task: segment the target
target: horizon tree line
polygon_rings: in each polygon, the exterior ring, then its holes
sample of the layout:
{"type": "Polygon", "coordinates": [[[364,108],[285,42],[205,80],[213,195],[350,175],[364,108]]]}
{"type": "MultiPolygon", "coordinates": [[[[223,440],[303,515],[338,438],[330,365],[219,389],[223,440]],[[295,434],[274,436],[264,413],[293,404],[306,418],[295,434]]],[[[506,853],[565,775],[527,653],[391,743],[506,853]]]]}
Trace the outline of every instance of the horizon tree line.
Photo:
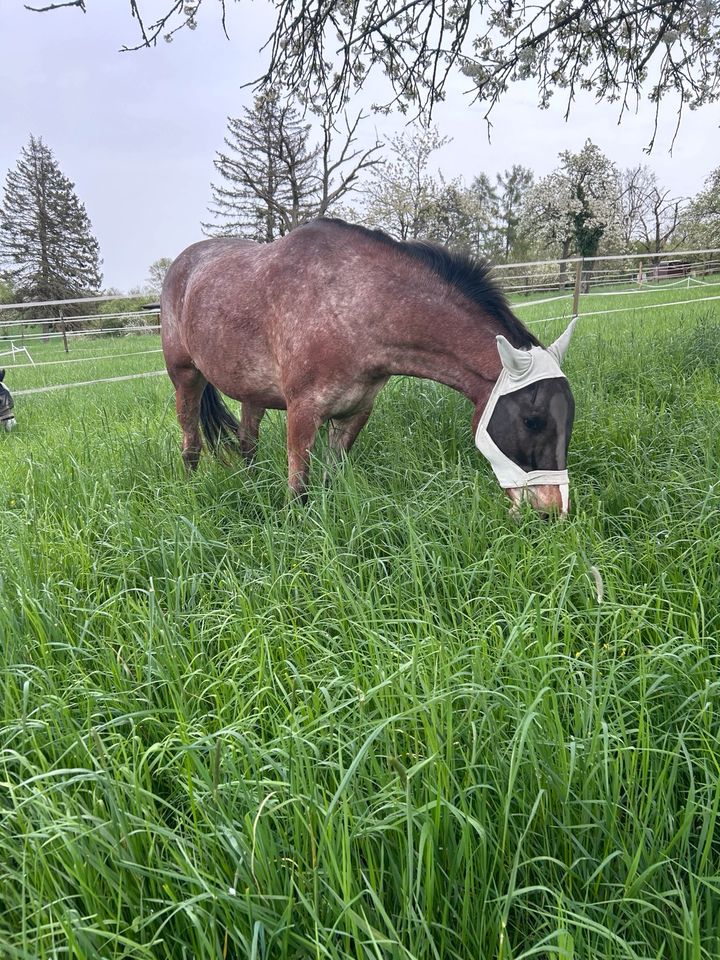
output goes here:
{"type": "MultiPolygon", "coordinates": [[[[262,94],[237,118],[229,118],[224,151],[216,153],[215,166],[220,181],[211,185],[212,199],[202,231],[209,236],[241,236],[268,243],[316,216],[336,215],[382,229],[399,240],[430,240],[497,263],[557,257],[560,263],[579,253],[591,264],[600,253],[660,253],[684,246],[720,247],[720,166],[712,170],[696,197],[676,197],[647,164],[621,169],[588,139],[579,152],[560,151],[555,170],[537,180],[532,170],[517,163],[493,178],[480,171],[468,185],[459,176],[448,181],[433,162],[434,154],[451,141],[434,127],[419,127],[364,148],[359,145],[363,116],[335,118],[315,112],[313,123],[275,95],[262,94]]],[[[7,173],[0,211],[0,301],[64,299],[98,294],[102,283],[100,249],[84,206],[42,138],[31,135],[14,169],[7,173]]],[[[133,294],[158,293],[172,258],[163,256],[150,265],[146,285],[134,287],[133,294]]]]}
{"type": "MultiPolygon", "coordinates": [[[[428,239],[496,262],[556,256],[562,261],[578,253],[590,262],[601,253],[669,251],[681,244],[720,242],[716,195],[720,193],[720,168],[710,173],[703,190],[694,198],[674,196],[646,163],[622,169],[588,139],[579,152],[561,151],[554,171],[538,179],[532,170],[517,163],[493,178],[480,171],[468,185],[459,176],[449,181],[433,163],[433,155],[451,141],[434,127],[419,127],[389,139],[383,160],[377,157],[378,143],[365,153],[357,149],[348,157],[358,165],[349,167],[338,191],[318,193],[328,165],[320,162],[321,148],[311,143],[311,124],[301,121],[296,110],[277,111],[278,100],[262,95],[238,118],[228,118],[227,152],[218,152],[214,165],[222,181],[212,185],[211,221],[202,225],[207,236],[235,235],[266,242],[319,215],[338,215],[380,228],[400,240],[428,239]],[[277,178],[278,170],[286,169],[286,178],[277,178]]],[[[322,159],[332,150],[335,128],[324,118],[322,159]]],[[[356,141],[361,116],[357,118],[339,154],[356,141]]]]}

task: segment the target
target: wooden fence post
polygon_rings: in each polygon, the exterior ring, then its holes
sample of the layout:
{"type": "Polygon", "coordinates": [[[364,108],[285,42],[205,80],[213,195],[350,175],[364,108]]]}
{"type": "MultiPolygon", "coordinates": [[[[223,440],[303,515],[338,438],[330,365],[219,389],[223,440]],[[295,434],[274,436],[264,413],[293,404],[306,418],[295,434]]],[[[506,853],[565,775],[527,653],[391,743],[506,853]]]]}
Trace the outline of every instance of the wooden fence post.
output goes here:
{"type": "Polygon", "coordinates": [[[576,265],[576,273],[573,297],[573,308],[572,312],[573,318],[578,317],[579,305],[579,300],[580,296],[583,267],[583,258],[580,258],[576,265]]]}
{"type": "Polygon", "coordinates": [[[64,349],[66,353],[69,353],[65,320],[63,313],[61,311],[60,316],[61,329],[64,343],[64,349]]]}

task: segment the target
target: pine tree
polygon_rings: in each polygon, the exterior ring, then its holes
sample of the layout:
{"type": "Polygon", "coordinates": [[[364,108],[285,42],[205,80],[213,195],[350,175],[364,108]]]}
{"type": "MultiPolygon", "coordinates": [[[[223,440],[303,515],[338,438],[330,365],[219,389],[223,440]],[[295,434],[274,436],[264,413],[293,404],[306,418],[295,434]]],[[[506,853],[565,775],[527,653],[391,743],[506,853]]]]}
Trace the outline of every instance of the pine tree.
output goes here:
{"type": "Polygon", "coordinates": [[[74,193],[74,185],[60,170],[52,152],[41,139],[31,136],[15,168],[8,173],[0,215],[0,263],[19,300],[51,300],[78,297],[96,293],[101,284],[99,248],[84,206],[74,193]]]}
{"type": "Polygon", "coordinates": [[[522,204],[527,193],[534,184],[534,175],[531,169],[515,163],[510,170],[505,170],[503,174],[496,174],[498,205],[497,213],[498,219],[498,229],[501,245],[500,255],[505,262],[509,260],[512,252],[517,247],[519,238],[522,204]]]}
{"type": "Polygon", "coordinates": [[[310,141],[311,124],[303,122],[296,110],[271,91],[256,97],[252,108],[245,108],[240,118],[229,118],[225,153],[219,152],[214,164],[224,183],[212,186],[212,203],[208,211],[217,222],[203,224],[204,231],[211,236],[243,236],[261,242],[271,242],[308,220],[327,214],[339,199],[352,189],[361,170],[378,162],[370,157],[379,149],[379,143],[367,150],[354,149],[356,131],[362,116],[351,123],[347,120],[341,148],[337,151],[334,144],[338,133],[331,118],[322,117],[323,142],[313,145],[310,141]]]}

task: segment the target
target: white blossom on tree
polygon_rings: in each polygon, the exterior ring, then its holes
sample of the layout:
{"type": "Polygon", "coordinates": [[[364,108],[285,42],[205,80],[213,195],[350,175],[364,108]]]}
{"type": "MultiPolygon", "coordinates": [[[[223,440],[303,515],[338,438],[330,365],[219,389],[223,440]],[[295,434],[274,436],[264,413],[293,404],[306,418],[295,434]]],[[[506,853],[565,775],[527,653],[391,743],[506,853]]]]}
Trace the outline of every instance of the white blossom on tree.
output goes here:
{"type": "MultiPolygon", "coordinates": [[[[443,99],[449,75],[461,73],[470,81],[471,96],[487,105],[487,115],[515,80],[534,80],[540,105],[547,106],[556,92],[561,91],[569,109],[578,91],[590,91],[597,99],[617,103],[620,115],[632,110],[643,95],[659,107],[663,98],[674,97],[678,111],[717,101],[720,96],[720,5],[714,0],[518,0],[459,0],[441,4],[431,0],[301,0],[274,0],[275,22],[267,45],[269,60],[259,83],[266,88],[282,87],[311,100],[319,95],[336,104],[344,102],[351,91],[364,85],[370,72],[384,71],[394,92],[389,101],[405,109],[424,110],[443,99]]],[[[161,36],[170,41],[177,30],[192,29],[215,14],[225,27],[230,0],[188,4],[172,0],[131,0],[127,10],[140,34],[125,49],[154,45],[161,36]]],[[[84,12],[92,2],[100,9],[105,0],[57,0],[30,8],[44,12],[72,6],[84,12]]]]}
{"type": "Polygon", "coordinates": [[[539,180],[527,194],[523,212],[524,229],[530,231],[563,261],[575,253],[590,261],[599,253],[601,245],[612,247],[621,241],[620,183],[617,168],[589,139],[577,154],[566,150],[560,154],[561,165],[549,175],[539,180]]]}
{"type": "Polygon", "coordinates": [[[443,188],[430,170],[430,160],[433,154],[448,142],[449,138],[441,136],[436,128],[419,128],[413,132],[394,136],[389,142],[391,157],[384,163],[376,168],[367,190],[367,202],[362,216],[368,225],[381,228],[400,240],[417,239],[428,239],[433,233],[432,225],[436,206],[443,188]]]}
{"type": "Polygon", "coordinates": [[[687,213],[687,229],[694,245],[710,247],[720,247],[720,167],[716,167],[705,180],[704,188],[690,203],[687,213]]]}

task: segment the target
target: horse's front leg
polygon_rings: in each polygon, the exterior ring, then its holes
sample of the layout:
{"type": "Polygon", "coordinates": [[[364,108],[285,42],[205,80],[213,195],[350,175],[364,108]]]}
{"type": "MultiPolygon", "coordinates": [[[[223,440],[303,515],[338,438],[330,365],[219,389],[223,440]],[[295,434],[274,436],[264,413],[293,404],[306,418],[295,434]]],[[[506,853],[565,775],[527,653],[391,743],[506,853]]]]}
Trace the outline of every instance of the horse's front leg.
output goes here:
{"type": "Polygon", "coordinates": [[[368,409],[347,418],[333,418],[329,421],[328,446],[333,459],[338,460],[345,454],[349,452],[357,437],[369,418],[372,409],[368,409]]]}
{"type": "Polygon", "coordinates": [[[374,401],[377,394],[386,382],[386,378],[375,382],[366,388],[364,393],[357,405],[356,411],[350,415],[342,417],[332,417],[328,423],[328,444],[331,461],[331,465],[337,464],[345,454],[349,453],[357,437],[367,422],[372,411],[374,401]]]}
{"type": "Polygon", "coordinates": [[[288,402],[287,416],[288,485],[291,495],[305,502],[307,498],[306,490],[309,476],[310,456],[322,418],[318,413],[316,405],[307,401],[288,402]]]}

